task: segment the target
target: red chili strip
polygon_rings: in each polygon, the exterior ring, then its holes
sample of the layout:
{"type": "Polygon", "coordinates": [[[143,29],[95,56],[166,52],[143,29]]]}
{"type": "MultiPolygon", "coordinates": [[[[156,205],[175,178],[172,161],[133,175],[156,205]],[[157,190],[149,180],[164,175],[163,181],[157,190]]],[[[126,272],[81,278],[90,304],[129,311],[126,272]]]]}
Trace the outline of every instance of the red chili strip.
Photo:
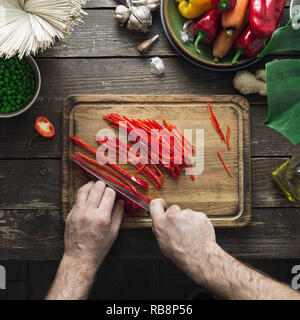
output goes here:
{"type": "Polygon", "coordinates": [[[143,171],[146,165],[147,164],[144,164],[140,167],[142,168],[139,168],[135,174],[136,177],[141,171],[143,171]]]}
{"type": "MultiPolygon", "coordinates": [[[[103,139],[97,139],[97,142],[104,144],[107,148],[114,150],[115,147],[118,153],[119,153],[119,157],[121,157],[123,161],[127,161],[127,153],[128,149],[129,151],[129,146],[127,146],[127,151],[126,150],[125,151],[126,146],[123,142],[118,139],[113,140],[109,140],[109,139],[104,142],[103,143],[103,139]]],[[[162,182],[160,178],[153,170],[148,167],[150,166],[144,166],[140,163],[133,165],[139,170],[140,169],[141,169],[141,173],[149,180],[159,189],[163,183],[162,182]]]]}
{"type": "Polygon", "coordinates": [[[117,183],[122,187],[131,192],[132,192],[131,188],[130,188],[126,185],[115,179],[110,176],[109,176],[102,172],[91,166],[79,156],[75,154],[72,154],[71,157],[76,160],[83,164],[99,177],[100,181],[101,180],[101,176],[105,177],[105,178],[110,180],[113,182],[117,183]]]}
{"type": "Polygon", "coordinates": [[[223,133],[219,123],[213,112],[210,104],[208,103],[207,102],[208,109],[209,111],[212,124],[218,134],[219,134],[221,141],[225,143],[225,137],[223,133]]]}
{"type": "Polygon", "coordinates": [[[167,122],[167,121],[164,117],[163,120],[164,124],[168,130],[174,132],[178,142],[182,145],[183,153],[183,167],[187,168],[191,168],[189,170],[191,174],[190,175],[192,180],[195,181],[195,177],[192,173],[191,166],[193,166],[189,164],[184,160],[187,159],[189,163],[190,161],[190,154],[194,153],[194,146],[187,140],[179,129],[171,124],[167,122]]]}
{"type": "MultiPolygon", "coordinates": [[[[163,174],[159,168],[155,165],[150,164],[146,166],[145,166],[141,172],[147,178],[154,183],[157,188],[160,188],[163,183],[161,179],[163,176],[163,174]],[[152,170],[152,168],[153,167],[156,169],[152,170]]],[[[118,148],[123,148],[124,151],[126,147],[126,146],[123,142],[116,138],[115,141],[115,143],[120,147],[118,148]]],[[[140,163],[136,165],[136,167],[141,168],[142,166],[140,163]]],[[[130,147],[131,146],[127,145],[127,151],[130,151],[130,147]]],[[[129,154],[132,155],[132,154],[133,153],[129,154]]]]}
{"type": "Polygon", "coordinates": [[[164,124],[169,131],[174,131],[175,134],[180,143],[182,143],[183,140],[184,147],[192,149],[193,154],[194,152],[194,147],[184,136],[180,129],[179,129],[175,126],[167,122],[167,121],[164,117],[163,120],[164,124]]]}
{"type": "Polygon", "coordinates": [[[231,127],[227,126],[227,130],[226,139],[227,150],[228,150],[232,149],[230,147],[230,128],[231,127]]]}
{"type": "Polygon", "coordinates": [[[225,169],[230,177],[232,177],[232,175],[226,164],[221,155],[220,152],[217,152],[218,155],[225,169]]]}
{"type": "Polygon", "coordinates": [[[96,166],[105,170],[113,175],[121,181],[129,186],[135,194],[137,192],[136,188],[123,176],[119,173],[113,169],[106,165],[104,165],[95,160],[88,157],[80,153],[78,153],[78,156],[82,158],[84,160],[96,166]]]}
{"type": "Polygon", "coordinates": [[[133,176],[127,172],[117,165],[113,163],[106,157],[102,155],[92,148],[83,142],[80,138],[76,137],[70,137],[69,140],[73,142],[90,152],[98,157],[120,173],[129,179],[133,181],[140,186],[145,189],[149,188],[148,187],[148,183],[143,180],[133,176]]]}
{"type": "MultiPolygon", "coordinates": [[[[90,170],[100,181],[102,177],[103,177],[115,183],[117,183],[122,187],[130,192],[132,192],[132,190],[126,185],[103,173],[91,166],[86,162],[78,156],[74,154],[71,155],[71,156],[73,160],[80,163],[90,170]]],[[[128,215],[132,217],[136,215],[142,208],[138,205],[122,195],[118,193],[118,198],[124,199],[125,203],[125,210],[128,215]]],[[[144,195],[137,192],[133,193],[141,199],[149,203],[152,202],[150,198],[144,195]]],[[[83,169],[85,173],[89,176],[89,174],[83,169]]]]}

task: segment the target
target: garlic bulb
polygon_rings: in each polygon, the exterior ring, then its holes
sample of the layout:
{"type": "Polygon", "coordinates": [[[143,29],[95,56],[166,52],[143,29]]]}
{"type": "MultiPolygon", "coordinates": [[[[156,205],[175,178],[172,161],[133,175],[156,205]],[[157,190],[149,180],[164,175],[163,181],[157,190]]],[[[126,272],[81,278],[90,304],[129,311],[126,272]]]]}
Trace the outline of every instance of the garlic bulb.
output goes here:
{"type": "Polygon", "coordinates": [[[152,12],[157,10],[160,6],[160,1],[158,0],[147,0],[145,4],[146,7],[152,12]]]}
{"type": "Polygon", "coordinates": [[[131,13],[130,9],[123,5],[120,5],[116,7],[114,14],[115,19],[119,21],[121,24],[125,24],[128,21],[131,14],[131,13]]]}
{"type": "Polygon", "coordinates": [[[118,5],[114,13],[115,19],[119,21],[122,25],[128,22],[127,27],[131,30],[144,32],[148,31],[152,24],[152,16],[151,12],[157,10],[160,6],[160,0],[126,0],[126,5],[118,5]]]}
{"type": "Polygon", "coordinates": [[[147,32],[152,25],[152,15],[149,9],[145,6],[140,6],[136,7],[132,5],[130,9],[132,13],[129,18],[128,25],[127,24],[128,29],[136,31],[147,32]]]}

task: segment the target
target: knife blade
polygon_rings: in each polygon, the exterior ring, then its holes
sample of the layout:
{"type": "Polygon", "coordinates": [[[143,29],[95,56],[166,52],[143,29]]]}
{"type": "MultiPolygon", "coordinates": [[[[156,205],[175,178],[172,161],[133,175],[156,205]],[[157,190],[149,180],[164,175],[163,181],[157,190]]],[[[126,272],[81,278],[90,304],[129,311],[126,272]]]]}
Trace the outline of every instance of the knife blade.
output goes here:
{"type": "Polygon", "coordinates": [[[78,165],[80,167],[86,172],[91,175],[98,180],[102,180],[105,184],[128,199],[132,201],[144,209],[148,212],[149,212],[149,204],[146,200],[141,199],[136,195],[132,193],[131,193],[127,190],[113,181],[110,180],[103,176],[100,176],[95,172],[91,169],[87,167],[82,163],[72,157],[72,161],[78,165]]]}

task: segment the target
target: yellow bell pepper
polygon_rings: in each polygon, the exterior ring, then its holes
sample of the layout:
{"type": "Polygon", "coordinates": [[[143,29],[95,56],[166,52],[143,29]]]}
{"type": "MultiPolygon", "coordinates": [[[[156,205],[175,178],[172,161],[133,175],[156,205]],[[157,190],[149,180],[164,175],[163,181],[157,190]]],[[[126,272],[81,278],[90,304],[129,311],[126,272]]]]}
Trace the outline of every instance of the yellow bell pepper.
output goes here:
{"type": "Polygon", "coordinates": [[[175,0],[179,3],[178,8],[178,9],[182,16],[186,18],[187,19],[193,19],[198,17],[202,15],[211,9],[212,9],[212,0],[175,0]]]}

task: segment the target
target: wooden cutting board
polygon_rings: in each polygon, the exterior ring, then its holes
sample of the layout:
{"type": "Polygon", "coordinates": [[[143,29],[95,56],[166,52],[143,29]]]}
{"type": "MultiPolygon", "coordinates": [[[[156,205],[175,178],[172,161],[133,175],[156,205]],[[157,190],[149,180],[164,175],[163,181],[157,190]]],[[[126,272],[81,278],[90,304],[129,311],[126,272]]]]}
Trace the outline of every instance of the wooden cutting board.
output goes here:
{"type": "MultiPolygon", "coordinates": [[[[194,210],[204,212],[209,216],[216,227],[240,227],[245,225],[250,221],[251,215],[250,182],[250,144],[249,121],[249,102],[241,96],[186,96],[166,95],[162,96],[138,95],[78,95],[68,97],[64,103],[63,114],[63,172],[62,195],[62,214],[65,219],[74,202],[78,188],[88,180],[81,170],[69,160],[70,153],[79,151],[88,155],[83,149],[68,142],[68,136],[78,136],[92,147],[97,148],[95,137],[100,129],[109,128],[108,123],[102,118],[103,114],[114,113],[125,115],[130,118],[153,119],[162,124],[162,118],[166,118],[171,123],[182,129],[193,129],[194,135],[197,129],[203,129],[204,137],[204,170],[202,174],[197,176],[195,181],[191,180],[189,176],[182,174],[179,180],[175,181],[166,174],[164,176],[164,184],[159,191],[149,181],[149,189],[145,192],[151,199],[164,198],[168,204],[177,204],[183,209],[190,208],[194,210]],[[231,150],[227,151],[225,144],[221,142],[219,137],[212,126],[206,104],[210,102],[224,132],[229,125],[231,130],[231,150]],[[228,176],[217,155],[217,150],[221,153],[234,178],[228,176]]],[[[151,218],[142,212],[138,217],[133,218],[125,217],[122,227],[128,228],[152,227],[151,218]]],[[[122,166],[127,170],[134,173],[135,169],[131,164],[122,166]]]]}

